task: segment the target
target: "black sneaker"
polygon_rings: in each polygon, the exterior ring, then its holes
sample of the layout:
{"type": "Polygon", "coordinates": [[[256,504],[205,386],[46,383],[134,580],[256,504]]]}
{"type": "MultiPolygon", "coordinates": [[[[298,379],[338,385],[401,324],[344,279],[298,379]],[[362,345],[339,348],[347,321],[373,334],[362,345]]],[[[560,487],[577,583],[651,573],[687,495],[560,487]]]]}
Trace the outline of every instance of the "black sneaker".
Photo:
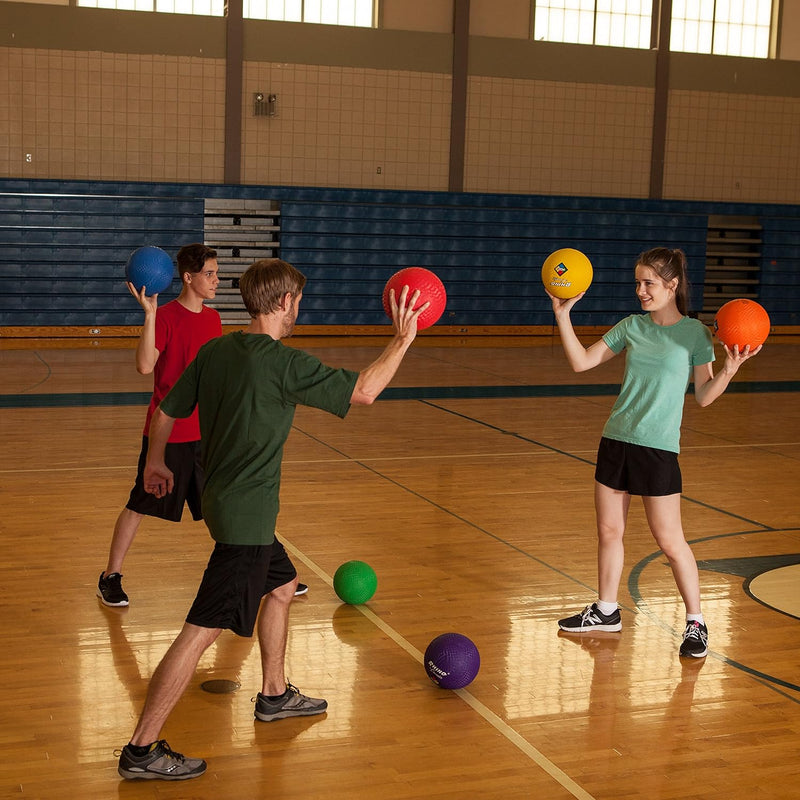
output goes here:
{"type": "Polygon", "coordinates": [[[255,710],[255,717],[262,721],[270,721],[297,716],[309,716],[323,713],[327,708],[327,700],[311,698],[300,693],[298,689],[290,683],[287,683],[287,688],[283,696],[276,701],[272,701],[259,692],[257,698],[255,710]]]}
{"type": "Polygon", "coordinates": [[[145,756],[137,756],[132,753],[128,744],[123,748],[119,761],[118,772],[123,778],[133,779],[185,780],[200,776],[206,771],[207,765],[203,759],[189,758],[179,753],[172,751],[168,744],[165,740],[159,740],[152,745],[150,750],[145,756]]]}
{"type": "Polygon", "coordinates": [[[294,594],[297,596],[305,595],[308,592],[309,588],[306,584],[302,583],[298,583],[294,594]]]}
{"type": "Polygon", "coordinates": [[[559,620],[558,624],[560,629],[564,631],[576,633],[588,631],[600,631],[615,632],[620,631],[622,627],[619,609],[615,610],[612,614],[607,616],[601,613],[594,602],[591,606],[587,606],[582,612],[573,616],[559,620]]]}
{"type": "Polygon", "coordinates": [[[129,598],[122,588],[121,583],[122,574],[114,572],[108,575],[101,573],[98,583],[97,595],[105,605],[113,607],[129,606],[129,598]]]}
{"type": "Polygon", "coordinates": [[[706,625],[694,620],[687,623],[683,636],[683,641],[679,651],[681,657],[688,657],[701,658],[707,656],[708,632],[706,625]]]}

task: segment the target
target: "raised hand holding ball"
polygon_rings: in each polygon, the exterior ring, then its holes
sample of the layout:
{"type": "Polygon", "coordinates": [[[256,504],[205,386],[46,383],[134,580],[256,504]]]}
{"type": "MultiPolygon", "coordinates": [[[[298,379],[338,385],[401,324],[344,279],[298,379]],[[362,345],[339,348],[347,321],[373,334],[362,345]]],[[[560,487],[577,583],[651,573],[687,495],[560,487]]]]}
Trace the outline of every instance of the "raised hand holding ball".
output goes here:
{"type": "Polygon", "coordinates": [[[408,299],[418,290],[420,294],[412,310],[418,309],[426,303],[430,303],[429,307],[421,312],[417,320],[417,329],[422,330],[436,323],[444,311],[446,304],[446,292],[442,281],[430,270],[420,267],[408,267],[397,272],[388,279],[383,291],[382,300],[385,313],[392,319],[390,291],[394,290],[395,298],[398,302],[404,286],[408,286],[408,299]]]}
{"type": "Polygon", "coordinates": [[[169,255],[161,248],[154,246],[143,246],[133,251],[127,261],[125,271],[127,281],[133,285],[137,293],[141,293],[143,286],[147,296],[158,294],[168,289],[172,282],[174,273],[174,264],[169,255]]]}
{"type": "Polygon", "coordinates": [[[731,350],[737,345],[740,353],[748,346],[750,353],[765,342],[769,334],[771,323],[768,313],[759,303],[746,299],[734,299],[724,304],[718,311],[715,317],[714,330],[719,340],[731,350]]]}
{"type": "Polygon", "coordinates": [[[593,270],[591,262],[586,255],[576,249],[568,248],[562,248],[550,254],[543,264],[541,276],[545,289],[552,295],[561,299],[569,299],[587,290],[591,284],[593,277],[593,270]]]}

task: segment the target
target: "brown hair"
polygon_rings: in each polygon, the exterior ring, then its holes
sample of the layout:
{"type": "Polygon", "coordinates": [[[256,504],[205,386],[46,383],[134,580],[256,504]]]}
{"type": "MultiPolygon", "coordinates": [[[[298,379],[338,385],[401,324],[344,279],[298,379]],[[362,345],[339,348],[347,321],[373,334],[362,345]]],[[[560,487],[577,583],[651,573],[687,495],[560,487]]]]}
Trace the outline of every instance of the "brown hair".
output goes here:
{"type": "Polygon", "coordinates": [[[690,287],[688,279],[687,262],[684,252],[679,249],[671,249],[664,247],[657,247],[640,254],[637,260],[637,265],[645,266],[653,269],[660,278],[667,283],[677,278],[678,282],[675,292],[676,304],[679,312],[686,317],[689,313],[690,287]]]}
{"type": "Polygon", "coordinates": [[[196,274],[201,272],[207,260],[217,257],[217,251],[201,243],[193,243],[181,247],[177,254],[177,266],[181,279],[185,272],[196,274]]]}
{"type": "Polygon", "coordinates": [[[252,264],[239,279],[239,288],[246,308],[252,319],[261,314],[268,314],[278,309],[281,300],[287,292],[296,297],[303,289],[306,282],[305,276],[289,263],[278,258],[260,260],[252,264]]]}

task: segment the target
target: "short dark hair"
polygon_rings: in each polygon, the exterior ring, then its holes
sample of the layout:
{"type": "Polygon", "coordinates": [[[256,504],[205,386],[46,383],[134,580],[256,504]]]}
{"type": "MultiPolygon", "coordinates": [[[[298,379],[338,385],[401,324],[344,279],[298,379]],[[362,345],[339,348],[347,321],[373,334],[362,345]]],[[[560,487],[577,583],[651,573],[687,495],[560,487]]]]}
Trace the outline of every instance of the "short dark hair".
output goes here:
{"type": "Polygon", "coordinates": [[[294,297],[303,291],[306,281],[305,276],[289,263],[277,258],[260,260],[252,264],[239,279],[239,288],[246,308],[251,318],[255,318],[261,314],[268,314],[278,309],[281,300],[287,292],[294,297]]]}
{"type": "Polygon", "coordinates": [[[201,272],[207,260],[217,257],[217,251],[201,243],[193,243],[181,247],[177,254],[177,265],[178,271],[181,276],[186,272],[195,274],[201,272]]]}

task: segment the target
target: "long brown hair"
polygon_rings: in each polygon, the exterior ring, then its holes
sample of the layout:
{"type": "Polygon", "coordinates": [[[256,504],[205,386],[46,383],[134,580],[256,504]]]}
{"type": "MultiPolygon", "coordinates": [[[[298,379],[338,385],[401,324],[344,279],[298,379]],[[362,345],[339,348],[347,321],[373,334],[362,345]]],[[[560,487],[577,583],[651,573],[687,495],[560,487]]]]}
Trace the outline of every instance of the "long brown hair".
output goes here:
{"type": "Polygon", "coordinates": [[[686,256],[682,250],[663,247],[657,247],[641,253],[637,260],[637,265],[645,266],[653,269],[660,278],[667,283],[677,278],[678,282],[675,292],[676,304],[679,312],[685,316],[689,316],[690,296],[690,287],[688,276],[686,256]]]}

